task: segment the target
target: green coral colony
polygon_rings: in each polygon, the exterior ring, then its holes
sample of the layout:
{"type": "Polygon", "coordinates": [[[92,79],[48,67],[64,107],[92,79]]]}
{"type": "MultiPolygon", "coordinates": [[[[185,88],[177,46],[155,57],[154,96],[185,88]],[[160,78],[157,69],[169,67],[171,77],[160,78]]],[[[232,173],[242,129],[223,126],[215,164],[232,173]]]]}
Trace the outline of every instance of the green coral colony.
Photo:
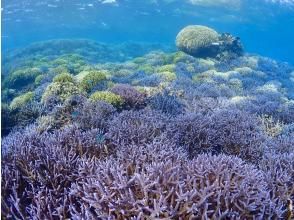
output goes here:
{"type": "Polygon", "coordinates": [[[176,37],[177,52],[170,48],[148,45],[139,53],[140,45],[122,45],[116,47],[84,40],[57,40],[36,44],[8,57],[3,68],[2,95],[2,213],[4,219],[291,219],[292,204],[294,197],[294,94],[294,67],[263,57],[244,53],[240,39],[228,33],[221,34],[209,27],[198,25],[190,25],[181,30],[176,37]]]}

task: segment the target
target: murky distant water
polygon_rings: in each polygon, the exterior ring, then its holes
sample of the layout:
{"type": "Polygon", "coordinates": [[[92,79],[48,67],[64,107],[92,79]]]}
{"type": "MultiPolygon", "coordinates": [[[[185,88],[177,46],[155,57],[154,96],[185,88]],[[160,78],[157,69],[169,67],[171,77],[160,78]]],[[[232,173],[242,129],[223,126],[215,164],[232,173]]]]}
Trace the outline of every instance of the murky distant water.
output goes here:
{"type": "Polygon", "coordinates": [[[169,44],[173,45],[176,34],[183,27],[189,24],[200,24],[212,27],[221,32],[229,32],[240,37],[245,47],[246,51],[271,57],[283,61],[294,63],[293,53],[294,49],[294,0],[255,0],[251,1],[247,0],[94,0],[79,1],[75,0],[45,0],[41,1],[29,0],[4,0],[2,4],[2,22],[3,26],[2,37],[3,42],[2,46],[3,50],[25,46],[36,41],[61,38],[84,38],[106,42],[131,42],[136,41],[169,44]]]}

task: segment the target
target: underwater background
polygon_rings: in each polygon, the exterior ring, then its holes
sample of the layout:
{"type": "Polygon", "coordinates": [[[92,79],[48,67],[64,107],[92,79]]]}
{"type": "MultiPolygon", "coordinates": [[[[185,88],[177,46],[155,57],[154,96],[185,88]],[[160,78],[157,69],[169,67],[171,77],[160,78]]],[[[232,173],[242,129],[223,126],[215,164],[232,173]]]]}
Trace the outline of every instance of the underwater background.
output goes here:
{"type": "Polygon", "coordinates": [[[34,0],[23,1],[15,0],[2,0],[2,50],[25,46],[36,41],[60,38],[67,38],[71,39],[84,38],[105,42],[114,43],[139,41],[144,42],[156,42],[174,45],[174,37],[180,29],[189,24],[202,24],[216,29],[220,32],[228,32],[240,37],[244,43],[246,51],[274,58],[283,61],[294,63],[292,51],[294,51],[293,41],[294,37],[293,31],[294,21],[293,10],[294,4],[292,0],[215,0],[137,0],[86,0],[82,1],[74,0],[51,0],[34,2],[34,0]]]}
{"type": "Polygon", "coordinates": [[[294,219],[294,42],[294,0],[69,0],[2,0],[1,119],[1,212],[3,219],[212,219],[294,219]]]}

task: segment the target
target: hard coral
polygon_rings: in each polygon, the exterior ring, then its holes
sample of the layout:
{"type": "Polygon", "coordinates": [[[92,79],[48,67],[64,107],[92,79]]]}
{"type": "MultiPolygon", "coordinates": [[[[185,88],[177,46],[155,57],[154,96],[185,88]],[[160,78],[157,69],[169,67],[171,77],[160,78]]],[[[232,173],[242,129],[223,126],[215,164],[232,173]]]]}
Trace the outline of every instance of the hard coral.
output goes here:
{"type": "Polygon", "coordinates": [[[15,98],[14,98],[10,104],[10,108],[13,109],[21,108],[22,107],[32,100],[34,96],[34,93],[32,92],[28,92],[26,93],[15,98]]]}
{"type": "MultiPolygon", "coordinates": [[[[171,152],[172,157],[160,157],[161,161],[152,162],[150,155],[154,152],[141,150],[145,146],[133,146],[135,152],[139,147],[144,156],[138,154],[139,158],[138,165],[133,155],[123,154],[116,160],[109,160],[98,163],[95,169],[91,169],[91,173],[72,185],[70,193],[72,195],[71,199],[80,201],[72,209],[72,214],[78,218],[111,218],[115,219],[150,218],[185,219],[217,219],[226,218],[231,219],[274,218],[280,217],[284,213],[279,210],[280,206],[274,204],[268,195],[267,186],[262,173],[253,166],[245,164],[240,158],[222,155],[217,156],[205,155],[200,155],[192,161],[181,161],[171,152]],[[144,159],[141,164],[139,160],[144,159]]],[[[164,149],[170,151],[166,145],[157,155],[167,154],[164,149]]],[[[79,168],[85,172],[89,164],[85,164],[79,168]]]]}
{"type": "Polygon", "coordinates": [[[138,79],[132,81],[132,85],[141,86],[150,87],[154,87],[159,85],[161,81],[160,77],[157,75],[155,74],[151,74],[153,75],[148,76],[138,79]]]}
{"type": "Polygon", "coordinates": [[[17,89],[18,90],[22,89],[22,88],[32,84],[33,83],[34,83],[35,78],[42,73],[39,68],[27,68],[25,69],[20,69],[13,72],[8,75],[7,78],[4,79],[4,83],[6,87],[11,88],[17,89]]]}
{"type": "Polygon", "coordinates": [[[174,81],[177,77],[175,73],[174,72],[164,71],[165,72],[160,72],[156,74],[165,82],[169,82],[174,81]]]}
{"type": "Polygon", "coordinates": [[[46,112],[45,106],[40,103],[35,101],[32,101],[19,108],[13,109],[11,110],[9,118],[15,123],[14,126],[19,128],[24,127],[31,124],[39,117],[45,114],[46,112]]]}
{"type": "MultiPolygon", "coordinates": [[[[293,151],[289,153],[282,153],[284,154],[270,152],[270,153],[265,154],[259,164],[260,169],[264,171],[265,179],[269,185],[270,195],[271,193],[272,198],[276,199],[280,203],[285,204],[290,203],[294,201],[294,155],[293,151]]],[[[293,211],[289,205],[284,205],[284,209],[286,209],[291,214],[293,211]]],[[[291,217],[294,217],[293,212],[291,217]]]]}
{"type": "MultiPolygon", "coordinates": [[[[101,84],[105,83],[106,79],[106,75],[105,73],[101,71],[97,71],[93,70],[94,71],[91,71],[86,75],[83,78],[80,83],[80,86],[83,90],[87,92],[91,92],[95,86],[96,88],[97,86],[97,84],[101,84]]],[[[104,86],[102,85],[101,85],[102,87],[104,86]]]]}
{"type": "Polygon", "coordinates": [[[174,124],[172,124],[169,130],[171,137],[175,139],[178,143],[180,145],[186,148],[191,155],[195,155],[204,152],[210,151],[216,153],[224,152],[231,155],[235,155],[255,163],[260,159],[264,145],[263,144],[266,138],[261,129],[261,126],[257,118],[251,115],[236,109],[229,110],[224,109],[222,110],[216,110],[215,112],[195,113],[186,114],[177,118],[174,124]]]}
{"type": "Polygon", "coordinates": [[[112,151],[111,146],[106,145],[100,136],[104,134],[97,130],[91,130],[84,132],[74,126],[70,126],[56,132],[39,134],[34,127],[29,127],[25,130],[17,131],[11,134],[3,140],[2,151],[2,198],[2,215],[8,218],[17,219],[30,219],[34,218],[41,219],[60,219],[70,218],[69,207],[72,206],[72,202],[68,200],[69,196],[69,187],[82,175],[78,168],[89,158],[102,158],[108,156],[112,151]]]}
{"type": "Polygon", "coordinates": [[[165,91],[156,94],[149,99],[149,105],[154,109],[170,115],[177,115],[184,112],[184,105],[176,95],[167,90],[163,90],[165,91]]]}
{"type": "Polygon", "coordinates": [[[50,97],[55,96],[61,101],[65,101],[66,99],[72,95],[74,95],[81,94],[81,93],[78,87],[75,82],[73,82],[71,77],[65,76],[66,77],[62,79],[58,76],[54,83],[49,84],[42,96],[42,102],[45,103],[49,101],[50,99],[50,97]]]}
{"type": "Polygon", "coordinates": [[[74,83],[74,79],[72,75],[66,72],[62,72],[64,73],[61,73],[57,75],[53,78],[53,82],[58,83],[64,83],[69,82],[74,83]]]}
{"type": "Polygon", "coordinates": [[[214,30],[205,26],[195,25],[189,25],[180,31],[176,39],[176,45],[178,49],[190,55],[198,57],[205,57],[209,56],[214,55],[215,51],[211,50],[213,49],[213,43],[216,43],[218,40],[218,33],[214,30]]]}
{"type": "MultiPolygon", "coordinates": [[[[2,196],[1,211],[4,219],[203,219],[291,219],[294,190],[293,186],[294,106],[293,95],[294,69],[289,65],[253,55],[242,56],[240,40],[228,34],[219,35],[217,41],[203,46],[205,57],[212,56],[204,59],[191,56],[182,52],[166,53],[159,51],[152,52],[138,59],[117,63],[148,51],[152,48],[125,45],[121,46],[111,46],[85,41],[55,41],[37,44],[11,56],[9,65],[4,67],[2,118],[2,142],[1,156],[2,162],[2,196]],[[33,101],[17,102],[27,91],[32,91],[34,95],[33,101]],[[103,61],[116,61],[116,63],[107,63],[103,61]]],[[[197,37],[188,40],[193,43],[197,37]]]]}
{"type": "Polygon", "coordinates": [[[222,61],[231,60],[243,55],[243,48],[239,38],[235,37],[228,33],[225,33],[220,35],[214,30],[208,27],[199,25],[189,25],[181,30],[177,36],[176,41],[176,45],[178,49],[186,53],[195,57],[206,58],[208,57],[215,58],[222,61]]]}
{"type": "Polygon", "coordinates": [[[146,96],[145,94],[140,92],[131,86],[126,84],[116,84],[110,91],[113,93],[120,96],[124,101],[123,107],[125,108],[123,109],[138,109],[144,107],[146,100],[146,96]]]}
{"type": "Polygon", "coordinates": [[[115,94],[109,91],[98,91],[94,93],[89,98],[93,101],[103,101],[113,105],[114,106],[119,108],[123,105],[124,101],[121,96],[115,94]]]}
{"type": "Polygon", "coordinates": [[[146,65],[138,66],[140,67],[136,70],[144,72],[146,74],[150,74],[154,73],[154,67],[152,65],[144,64],[146,65]]]}
{"type": "Polygon", "coordinates": [[[107,124],[108,120],[110,120],[112,115],[115,113],[115,108],[110,104],[106,102],[100,101],[95,102],[87,101],[82,104],[75,107],[72,113],[72,118],[74,122],[76,122],[81,129],[89,129],[98,128],[102,130],[107,130],[107,124]]]}
{"type": "Polygon", "coordinates": [[[11,129],[15,126],[15,122],[11,114],[11,110],[8,104],[6,103],[1,103],[1,132],[1,136],[6,135],[9,133],[11,129]]]}
{"type": "Polygon", "coordinates": [[[137,144],[144,143],[148,143],[163,133],[165,129],[168,117],[163,115],[158,112],[145,109],[138,111],[124,111],[112,119],[114,120],[109,121],[109,129],[107,133],[107,137],[115,143],[120,144],[130,144],[134,143],[137,144]]]}

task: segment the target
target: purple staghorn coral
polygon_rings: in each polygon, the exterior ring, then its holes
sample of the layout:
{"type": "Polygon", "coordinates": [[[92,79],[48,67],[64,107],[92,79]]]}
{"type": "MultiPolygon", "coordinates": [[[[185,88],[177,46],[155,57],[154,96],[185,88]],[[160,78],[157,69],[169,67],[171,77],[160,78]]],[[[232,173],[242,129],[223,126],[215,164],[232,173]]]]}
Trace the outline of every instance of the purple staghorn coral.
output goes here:
{"type": "MultiPolygon", "coordinates": [[[[294,155],[293,150],[291,153],[276,154],[272,152],[265,154],[259,164],[259,168],[264,171],[265,180],[268,183],[271,197],[276,199],[276,203],[281,204],[287,209],[289,215],[288,219],[291,219],[291,215],[291,209],[290,205],[294,200],[294,155]]],[[[294,217],[294,213],[292,212],[292,217],[294,217]]],[[[292,211],[293,212],[293,208],[292,211]]]]}
{"type": "Polygon", "coordinates": [[[146,100],[146,95],[136,90],[136,89],[129,85],[125,84],[117,84],[119,85],[115,85],[111,90],[111,92],[115,94],[120,96],[124,101],[124,108],[127,109],[138,109],[144,107],[146,100]]]}
{"type": "Polygon", "coordinates": [[[176,95],[171,92],[167,90],[163,90],[165,91],[158,93],[149,99],[149,105],[154,109],[170,115],[177,115],[184,112],[184,104],[180,101],[176,95]]]}
{"type": "Polygon", "coordinates": [[[282,134],[277,136],[273,138],[268,140],[268,146],[273,152],[278,153],[290,153],[294,152],[294,134],[292,133],[290,134],[282,134]]]}
{"type": "Polygon", "coordinates": [[[187,149],[190,155],[194,155],[203,152],[212,151],[219,154],[221,152],[232,155],[236,155],[246,160],[256,162],[261,156],[263,148],[263,143],[266,138],[261,129],[260,124],[257,118],[245,112],[235,109],[221,109],[213,112],[199,113],[192,113],[184,115],[178,117],[168,130],[171,138],[174,138],[177,143],[187,149]]]}
{"type": "MultiPolygon", "coordinates": [[[[222,155],[214,156],[203,154],[191,161],[179,161],[176,157],[164,158],[152,162],[147,160],[138,164],[132,162],[133,157],[126,154],[116,160],[111,159],[96,164],[95,170],[92,166],[90,177],[80,179],[77,183],[72,185],[70,193],[72,200],[78,200],[79,206],[72,207],[71,213],[77,219],[93,219],[97,218],[120,219],[143,219],[148,218],[159,219],[219,219],[223,218],[234,219],[260,219],[281,217],[284,212],[280,206],[274,204],[271,200],[267,190],[267,185],[263,178],[263,173],[251,165],[247,165],[240,158],[222,155]],[[126,158],[131,158],[126,163],[126,158]]],[[[79,169],[86,171],[89,166],[85,165],[79,169]]],[[[136,150],[144,146],[131,146],[136,150]]],[[[150,153],[146,152],[146,158],[155,151],[150,153]]],[[[159,155],[169,148],[165,147],[159,155]]]]}
{"type": "Polygon", "coordinates": [[[91,130],[84,132],[80,130],[75,126],[70,126],[52,133],[45,132],[40,135],[33,126],[23,130],[12,133],[3,140],[2,151],[2,214],[8,218],[19,219],[62,219],[70,217],[68,209],[71,203],[68,199],[68,192],[70,185],[83,175],[79,170],[79,164],[82,164],[84,159],[91,158],[97,159],[107,157],[114,150],[113,145],[107,144],[103,138],[103,133],[96,129],[91,130]]]}
{"type": "Polygon", "coordinates": [[[116,110],[115,109],[112,105],[102,101],[90,102],[92,101],[87,101],[80,105],[76,106],[73,111],[71,116],[72,116],[74,122],[78,124],[80,128],[85,129],[98,128],[104,130],[106,130],[107,126],[107,121],[111,119],[116,110]]]}
{"type": "MultiPolygon", "coordinates": [[[[260,164],[261,171],[237,157],[224,155],[213,156],[209,154],[198,155],[192,160],[188,159],[187,152],[169,139],[164,132],[157,133],[153,126],[159,119],[155,112],[145,110],[138,112],[128,111],[121,113],[120,122],[119,126],[124,125],[124,119],[131,118],[127,123],[136,123],[141,118],[145,118],[137,130],[145,135],[137,139],[126,139],[127,135],[118,134],[118,140],[122,141],[114,145],[102,131],[97,129],[83,131],[76,125],[67,126],[51,133],[47,132],[38,133],[35,127],[29,127],[24,130],[13,132],[3,140],[2,157],[2,215],[8,218],[35,219],[106,219],[131,219],[158,218],[181,219],[197,218],[216,219],[222,218],[237,219],[251,219],[282,218],[287,210],[284,199],[277,199],[281,195],[289,195],[288,188],[280,188],[276,191],[277,180],[268,178],[276,172],[269,173],[267,168],[271,163],[260,164]],[[136,140],[145,140],[140,143],[136,140]]],[[[286,166],[273,166],[286,173],[292,170],[286,166]]],[[[290,187],[289,177],[283,179],[286,185],[290,187]]],[[[120,127],[121,133],[125,127],[120,127]]]]}
{"type": "Polygon", "coordinates": [[[146,109],[138,111],[124,111],[118,115],[113,118],[113,120],[109,121],[109,129],[106,135],[110,139],[114,142],[120,144],[133,144],[148,143],[157,137],[161,135],[164,131],[169,118],[159,112],[146,109]]]}

